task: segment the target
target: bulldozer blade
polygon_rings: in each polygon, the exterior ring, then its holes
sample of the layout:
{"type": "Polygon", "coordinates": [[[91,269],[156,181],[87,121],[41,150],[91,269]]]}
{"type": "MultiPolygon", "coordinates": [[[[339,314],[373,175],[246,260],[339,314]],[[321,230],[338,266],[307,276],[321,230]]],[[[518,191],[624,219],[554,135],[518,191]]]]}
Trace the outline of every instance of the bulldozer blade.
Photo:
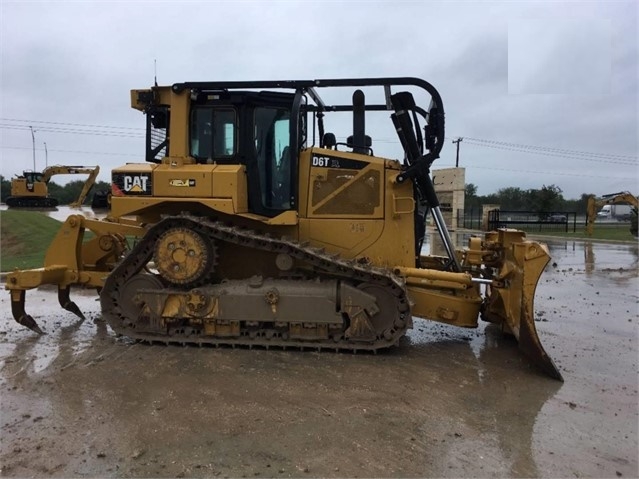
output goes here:
{"type": "Polygon", "coordinates": [[[534,324],[534,320],[525,320],[520,325],[519,336],[518,340],[519,348],[533,363],[551,377],[563,382],[563,377],[541,344],[534,324]]]}
{"type": "Polygon", "coordinates": [[[542,345],[536,329],[534,317],[534,298],[539,279],[549,259],[546,248],[540,248],[536,245],[527,244],[520,247],[527,252],[521,256],[523,267],[523,272],[517,282],[522,286],[522,293],[518,327],[512,327],[518,340],[520,350],[538,367],[552,378],[563,381],[562,375],[542,345]]]}
{"type": "Polygon", "coordinates": [[[482,318],[487,321],[501,325],[502,330],[514,336],[518,340],[519,348],[531,362],[552,378],[563,381],[562,375],[542,346],[535,324],[534,315],[534,299],[538,282],[550,258],[547,247],[542,244],[517,238],[522,233],[511,231],[500,231],[499,243],[504,246],[505,259],[500,266],[499,280],[501,284],[490,288],[490,294],[482,308],[482,318]]]}
{"type": "Polygon", "coordinates": [[[25,303],[25,290],[16,291],[17,294],[12,294],[11,302],[12,314],[14,318],[18,323],[39,334],[46,334],[38,325],[32,316],[28,315],[25,311],[24,307],[25,303]]]}
{"type": "Polygon", "coordinates": [[[61,286],[58,290],[58,297],[59,303],[64,309],[73,313],[81,319],[83,320],[87,319],[85,317],[79,308],[74,302],[70,300],[70,287],[63,288],[61,286]]]}

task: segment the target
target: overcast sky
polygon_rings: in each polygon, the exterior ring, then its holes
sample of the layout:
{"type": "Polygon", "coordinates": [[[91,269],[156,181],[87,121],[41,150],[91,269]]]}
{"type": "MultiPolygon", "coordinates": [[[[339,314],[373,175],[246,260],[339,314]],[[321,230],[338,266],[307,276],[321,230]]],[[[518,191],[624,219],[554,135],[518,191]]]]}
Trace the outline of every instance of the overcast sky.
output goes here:
{"type": "MultiPolygon", "coordinates": [[[[466,168],[466,182],[477,184],[479,194],[489,194],[503,187],[538,188],[555,183],[569,199],[584,193],[606,194],[627,189],[638,195],[638,9],[636,2],[374,2],[357,1],[213,2],[41,2],[0,0],[1,97],[0,114],[0,173],[7,178],[33,166],[31,126],[35,129],[36,170],[44,169],[46,142],[48,164],[101,165],[100,180],[110,181],[110,169],[124,163],[144,161],[144,116],[130,107],[130,89],[151,87],[156,59],[158,84],[210,80],[258,80],[414,76],[427,80],[441,92],[446,112],[447,142],[433,168],[455,166],[455,146],[451,141],[461,136],[460,165],[466,168]]],[[[389,119],[387,132],[372,140],[376,154],[401,159],[402,152],[389,119]]],[[[77,178],[55,177],[60,184],[77,178]]]]}

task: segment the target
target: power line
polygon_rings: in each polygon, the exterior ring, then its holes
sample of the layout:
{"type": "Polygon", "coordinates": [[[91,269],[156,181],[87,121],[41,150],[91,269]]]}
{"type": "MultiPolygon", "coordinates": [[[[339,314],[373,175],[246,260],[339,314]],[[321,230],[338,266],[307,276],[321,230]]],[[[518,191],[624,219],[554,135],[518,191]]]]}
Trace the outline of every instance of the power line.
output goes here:
{"type": "MultiPolygon", "coordinates": [[[[51,149],[47,150],[49,151],[63,153],[85,154],[88,155],[101,155],[116,156],[137,157],[139,158],[143,156],[139,154],[125,153],[106,152],[86,151],[73,150],[51,149]]],[[[31,149],[26,147],[6,146],[0,146],[1,149],[7,149],[24,150],[31,149]]],[[[36,150],[41,151],[41,148],[36,148],[36,150]]]]}
{"type": "Polygon", "coordinates": [[[609,154],[588,152],[575,150],[529,145],[492,140],[482,139],[469,137],[465,137],[467,140],[475,142],[500,145],[522,149],[526,149],[557,152],[562,154],[582,156],[590,156],[604,158],[612,158],[633,160],[637,160],[636,156],[627,155],[609,154]]]}
{"type": "MultiPolygon", "coordinates": [[[[584,156],[590,156],[604,158],[611,158],[637,160],[637,156],[590,152],[534,145],[523,144],[494,140],[470,137],[463,137],[470,141],[500,145],[522,149],[528,149],[557,152],[562,154],[584,156]]],[[[62,122],[33,120],[27,119],[0,118],[1,121],[11,121],[35,124],[45,124],[71,126],[76,126],[92,128],[97,128],[144,131],[144,128],[136,127],[123,127],[107,125],[102,125],[62,122]]],[[[383,139],[376,139],[376,142],[400,144],[398,140],[383,139]]]]}
{"type": "MultiPolygon", "coordinates": [[[[122,132],[113,132],[93,130],[87,130],[66,128],[50,127],[37,127],[37,131],[41,132],[73,134],[79,134],[101,136],[108,136],[132,138],[144,138],[145,136],[142,132],[142,134],[122,132]]],[[[29,126],[6,125],[0,125],[0,129],[17,130],[22,130],[29,131],[29,126]]]]}
{"type": "MultiPolygon", "coordinates": [[[[463,138],[469,145],[517,152],[572,159],[579,161],[583,161],[618,164],[631,166],[637,164],[637,157],[628,155],[606,154],[564,149],[529,145],[519,145],[514,143],[502,142],[465,137],[447,137],[444,139],[449,140],[455,138],[452,143],[457,143],[456,138],[463,138]],[[518,145],[512,147],[506,145],[518,145]]],[[[401,144],[398,140],[382,139],[375,138],[375,143],[401,144]]]]}
{"type": "MultiPolygon", "coordinates": [[[[627,177],[619,177],[595,175],[588,175],[576,173],[561,173],[554,171],[553,172],[534,170],[509,169],[503,168],[491,167],[476,165],[470,165],[465,168],[472,169],[478,169],[502,171],[517,172],[529,174],[554,175],[580,177],[604,178],[609,179],[616,179],[620,180],[627,179],[627,177]]],[[[49,151],[65,153],[72,153],[93,155],[123,156],[140,158],[141,154],[133,154],[109,152],[83,151],[73,150],[63,150],[53,149],[49,151]]],[[[32,148],[11,146],[0,146],[3,149],[19,149],[26,150],[32,148]]],[[[439,163],[439,166],[448,166],[453,167],[453,164],[443,163],[439,163]]],[[[480,146],[491,147],[488,145],[482,145],[480,146]]],[[[592,160],[595,161],[604,161],[602,160],[592,160]]]]}
{"type": "MultiPolygon", "coordinates": [[[[523,144],[494,140],[470,137],[463,137],[468,141],[474,143],[497,145],[501,146],[504,150],[526,152],[523,150],[530,150],[548,152],[546,156],[554,156],[578,159],[579,160],[594,161],[594,160],[582,157],[586,156],[606,160],[619,160],[619,162],[626,160],[637,160],[637,156],[590,152],[534,145],[523,144]]],[[[0,121],[5,121],[27,123],[32,125],[41,124],[84,127],[85,128],[119,130],[132,130],[141,132],[145,131],[145,128],[135,127],[126,127],[65,122],[45,121],[28,119],[0,118],[0,121]]],[[[91,134],[97,130],[77,129],[65,129],[54,127],[49,128],[56,128],[55,132],[64,132],[68,133],[81,132],[81,134],[91,134]]],[[[398,140],[383,139],[379,138],[374,141],[380,143],[400,144],[398,140]]],[[[2,128],[23,129],[29,128],[28,125],[9,125],[2,128]]],[[[38,127],[41,131],[48,127],[38,127]]],[[[105,135],[104,131],[96,134],[105,135]]],[[[128,132],[121,132],[120,133],[127,134],[128,132]]],[[[498,148],[496,145],[492,148],[498,148]]]]}
{"type": "Polygon", "coordinates": [[[95,128],[117,129],[134,130],[140,130],[144,131],[146,128],[134,127],[123,127],[103,125],[84,124],[78,123],[71,123],[48,121],[33,120],[29,120],[6,118],[0,118],[0,121],[7,121],[20,122],[32,124],[47,124],[69,126],[77,126],[95,128]]]}
{"type": "Polygon", "coordinates": [[[632,166],[639,165],[635,160],[635,162],[620,160],[596,158],[589,158],[579,157],[543,151],[536,151],[521,149],[489,144],[475,143],[469,140],[468,145],[486,148],[490,148],[502,150],[513,151],[524,153],[553,157],[558,157],[582,161],[586,161],[600,163],[608,163],[632,166]]]}
{"type": "MultiPolygon", "coordinates": [[[[500,141],[468,137],[464,137],[468,144],[473,146],[525,153],[545,156],[567,158],[579,161],[586,161],[598,163],[608,163],[632,166],[636,165],[636,158],[628,155],[605,154],[521,144],[500,141]]],[[[47,121],[39,121],[16,119],[1,119],[5,121],[27,122],[61,126],[36,126],[39,131],[54,133],[76,134],[119,137],[128,138],[144,138],[143,128],[119,127],[104,125],[96,125],[47,121]],[[96,128],[116,131],[102,131],[93,129],[66,128],[66,126],[74,126],[90,128],[96,128]],[[118,131],[116,130],[134,130],[137,132],[129,131],[118,131]]],[[[626,179],[618,177],[603,177],[599,175],[585,175],[577,173],[562,173],[525,170],[526,173],[543,174],[552,174],[565,176],[605,178],[616,179],[626,179]]],[[[70,150],[51,150],[67,153],[95,154],[106,155],[139,157],[140,155],[99,152],[85,152],[70,150]]],[[[0,125],[1,129],[12,129],[29,131],[32,125],[0,125]]],[[[503,171],[524,171],[517,169],[517,170],[476,166],[470,165],[469,168],[498,170],[503,171]]],[[[398,143],[400,142],[387,139],[375,139],[380,143],[398,143]]],[[[1,147],[13,149],[27,149],[19,147],[1,147]]],[[[460,136],[457,141],[453,141],[459,147],[460,136]]]]}
{"type": "MultiPolygon", "coordinates": [[[[588,175],[576,173],[562,173],[554,171],[525,170],[482,166],[472,165],[464,167],[467,169],[482,170],[489,170],[504,171],[528,174],[545,175],[551,175],[583,177],[600,178],[605,179],[626,180],[628,177],[619,177],[596,175],[588,175]]],[[[455,167],[454,163],[441,163],[435,166],[442,167],[455,167]]]]}
{"type": "Polygon", "coordinates": [[[554,175],[574,177],[581,177],[600,178],[622,180],[626,180],[628,177],[617,177],[597,175],[588,175],[576,173],[564,173],[553,171],[552,172],[546,171],[525,170],[517,169],[498,168],[494,167],[473,166],[469,166],[465,168],[474,169],[481,169],[513,172],[531,174],[539,174],[554,175]]]}

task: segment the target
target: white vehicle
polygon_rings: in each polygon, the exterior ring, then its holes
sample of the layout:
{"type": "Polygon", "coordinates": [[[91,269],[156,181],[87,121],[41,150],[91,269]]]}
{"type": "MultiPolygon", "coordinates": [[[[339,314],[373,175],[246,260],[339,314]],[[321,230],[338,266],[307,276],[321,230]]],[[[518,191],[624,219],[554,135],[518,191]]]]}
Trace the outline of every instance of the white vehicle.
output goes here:
{"type": "Polygon", "coordinates": [[[631,205],[617,204],[610,204],[602,206],[601,210],[597,214],[597,219],[614,219],[620,221],[625,221],[631,219],[632,209],[631,205]]]}

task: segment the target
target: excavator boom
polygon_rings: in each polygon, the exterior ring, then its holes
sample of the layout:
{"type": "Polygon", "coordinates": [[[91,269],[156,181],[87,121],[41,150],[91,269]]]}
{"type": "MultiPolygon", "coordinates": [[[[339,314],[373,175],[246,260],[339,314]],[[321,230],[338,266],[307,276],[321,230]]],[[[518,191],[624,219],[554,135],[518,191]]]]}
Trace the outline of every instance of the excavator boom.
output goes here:
{"type": "Polygon", "coordinates": [[[626,191],[616,193],[603,195],[599,199],[593,195],[588,197],[587,206],[586,229],[589,236],[593,234],[594,223],[597,217],[597,211],[606,205],[614,205],[623,204],[630,205],[632,209],[633,218],[631,218],[631,233],[637,237],[637,216],[639,208],[639,200],[631,193],[626,191]]]}
{"type": "Polygon", "coordinates": [[[90,169],[88,168],[81,168],[75,171],[78,173],[89,173],[89,175],[83,186],[83,187],[78,197],[74,202],[70,203],[70,207],[80,207],[84,202],[91,189],[94,185],[100,170],[99,166],[96,166],[90,169]]]}

